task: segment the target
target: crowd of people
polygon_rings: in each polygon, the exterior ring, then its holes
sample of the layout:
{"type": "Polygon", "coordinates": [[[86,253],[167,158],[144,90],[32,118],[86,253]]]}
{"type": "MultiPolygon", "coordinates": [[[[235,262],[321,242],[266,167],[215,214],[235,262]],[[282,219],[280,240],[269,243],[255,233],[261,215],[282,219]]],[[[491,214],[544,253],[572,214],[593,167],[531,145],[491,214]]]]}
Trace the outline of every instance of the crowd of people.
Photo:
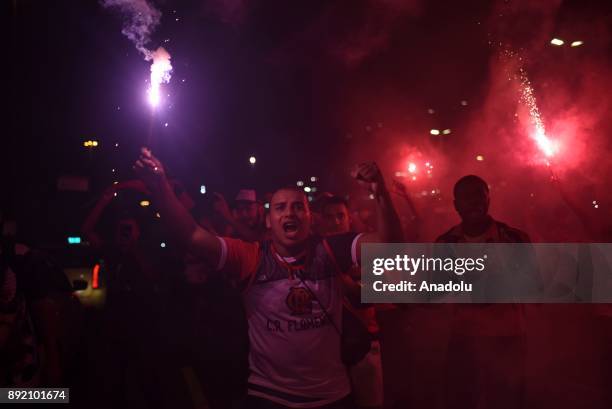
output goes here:
{"type": "MultiPolygon", "coordinates": [[[[168,179],[162,163],[144,147],[134,165],[137,179],[114,184],[105,191],[82,224],[87,241],[102,257],[107,299],[96,328],[95,358],[75,366],[60,335],[59,317],[68,314],[58,298],[70,299],[71,284],[62,281],[57,269],[27,247],[4,239],[0,280],[0,386],[80,386],[78,374],[95,372],[102,396],[88,407],[122,407],[299,408],[527,408],[527,349],[526,304],[371,305],[361,303],[360,263],[362,243],[416,242],[421,219],[406,187],[396,180],[389,184],[374,161],[357,165],[351,175],[376,204],[375,217],[360,215],[342,194],[321,193],[311,202],[300,187],[281,187],[264,198],[251,189],[241,189],[229,203],[220,193],[210,193],[207,202],[195,203],[176,181],[168,179]],[[120,212],[110,226],[100,226],[110,203],[122,191],[132,191],[150,197],[167,241],[162,249],[146,240],[156,233],[132,214],[120,212]],[[404,200],[407,214],[398,214],[393,203],[404,200]],[[392,339],[404,339],[407,332],[407,343],[394,348],[392,339]],[[397,352],[411,350],[407,363],[397,352]]],[[[530,243],[528,234],[493,218],[489,213],[490,195],[488,184],[476,175],[460,177],[453,190],[454,205],[461,222],[436,238],[438,243],[530,243]]],[[[612,326],[609,309],[594,313],[609,340],[612,326]]],[[[601,362],[612,363],[610,350],[602,349],[601,362]]],[[[599,378],[604,387],[612,378],[604,369],[599,378]]],[[[93,347],[74,350],[87,355],[93,347]]],[[[603,397],[601,402],[612,402],[611,397],[603,397]]]]}

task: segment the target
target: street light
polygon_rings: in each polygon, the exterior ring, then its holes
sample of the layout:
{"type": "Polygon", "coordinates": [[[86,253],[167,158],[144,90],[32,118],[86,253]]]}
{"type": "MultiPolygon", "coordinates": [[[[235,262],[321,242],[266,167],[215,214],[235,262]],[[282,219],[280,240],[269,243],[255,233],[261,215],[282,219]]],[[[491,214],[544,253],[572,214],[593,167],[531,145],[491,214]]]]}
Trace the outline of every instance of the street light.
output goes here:
{"type": "Polygon", "coordinates": [[[560,39],[556,38],[554,38],[549,42],[553,45],[558,46],[562,46],[564,43],[564,41],[560,39]]]}

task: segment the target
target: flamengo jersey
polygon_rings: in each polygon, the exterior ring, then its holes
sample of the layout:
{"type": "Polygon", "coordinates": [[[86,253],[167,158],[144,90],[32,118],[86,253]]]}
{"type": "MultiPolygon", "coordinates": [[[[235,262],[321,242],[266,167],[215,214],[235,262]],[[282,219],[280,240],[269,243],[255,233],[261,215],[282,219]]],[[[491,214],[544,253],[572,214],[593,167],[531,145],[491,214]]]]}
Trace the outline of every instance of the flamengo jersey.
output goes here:
{"type": "Polygon", "coordinates": [[[250,376],[249,381],[249,394],[295,408],[308,408],[320,406],[342,399],[350,393],[350,385],[346,369],[340,358],[340,336],[325,314],[324,307],[337,327],[341,328],[343,295],[337,275],[340,266],[346,265],[342,260],[355,260],[355,251],[358,235],[350,234],[327,239],[312,238],[310,250],[304,260],[282,258],[275,251],[269,241],[259,244],[246,243],[239,240],[221,238],[222,252],[219,268],[230,274],[237,274],[242,281],[247,280],[249,284],[243,296],[249,327],[250,350],[249,355],[250,376]]]}

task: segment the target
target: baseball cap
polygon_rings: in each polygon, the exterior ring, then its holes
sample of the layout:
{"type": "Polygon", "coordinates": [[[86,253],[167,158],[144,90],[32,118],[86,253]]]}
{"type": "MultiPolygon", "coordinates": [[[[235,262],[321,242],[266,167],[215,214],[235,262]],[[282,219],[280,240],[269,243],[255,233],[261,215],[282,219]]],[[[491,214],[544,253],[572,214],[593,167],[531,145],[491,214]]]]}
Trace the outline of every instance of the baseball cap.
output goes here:
{"type": "Polygon", "coordinates": [[[240,189],[235,198],[236,203],[237,202],[255,202],[257,201],[256,197],[256,193],[255,190],[249,189],[240,189]]]}

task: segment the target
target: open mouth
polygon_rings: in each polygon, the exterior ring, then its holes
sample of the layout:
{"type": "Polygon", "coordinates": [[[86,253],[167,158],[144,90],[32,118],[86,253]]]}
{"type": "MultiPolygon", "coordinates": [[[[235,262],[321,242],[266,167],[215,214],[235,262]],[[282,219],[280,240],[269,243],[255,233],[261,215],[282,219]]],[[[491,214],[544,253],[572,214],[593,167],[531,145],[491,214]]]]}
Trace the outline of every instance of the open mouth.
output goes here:
{"type": "Polygon", "coordinates": [[[293,234],[297,232],[299,227],[298,223],[294,221],[287,221],[282,224],[283,229],[286,234],[293,234]]]}

